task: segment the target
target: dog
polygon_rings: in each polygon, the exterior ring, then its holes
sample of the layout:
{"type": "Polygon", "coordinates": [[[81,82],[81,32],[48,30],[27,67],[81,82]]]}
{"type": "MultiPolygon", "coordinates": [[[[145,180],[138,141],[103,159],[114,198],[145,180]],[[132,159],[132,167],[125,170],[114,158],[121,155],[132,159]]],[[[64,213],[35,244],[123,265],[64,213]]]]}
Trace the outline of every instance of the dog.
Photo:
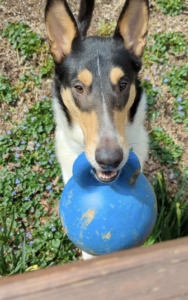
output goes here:
{"type": "MultiPolygon", "coordinates": [[[[148,0],[126,0],[118,20],[114,35],[108,38],[95,36],[91,37],[86,37],[94,8],[94,0],[81,0],[77,21],[65,0],[47,0],[45,11],[45,20],[51,53],[55,63],[54,79],[52,84],[53,106],[56,128],[55,137],[56,155],[61,168],[65,185],[72,175],[72,166],[78,156],[85,151],[87,159],[91,163],[96,179],[102,182],[112,182],[117,178],[128,158],[130,149],[132,149],[138,157],[142,167],[147,158],[148,150],[148,136],[143,124],[145,117],[146,96],[140,85],[138,74],[142,65],[141,59],[146,43],[149,14],[149,5],[148,0]]],[[[88,259],[93,257],[83,251],[83,258],[88,259]]]]}

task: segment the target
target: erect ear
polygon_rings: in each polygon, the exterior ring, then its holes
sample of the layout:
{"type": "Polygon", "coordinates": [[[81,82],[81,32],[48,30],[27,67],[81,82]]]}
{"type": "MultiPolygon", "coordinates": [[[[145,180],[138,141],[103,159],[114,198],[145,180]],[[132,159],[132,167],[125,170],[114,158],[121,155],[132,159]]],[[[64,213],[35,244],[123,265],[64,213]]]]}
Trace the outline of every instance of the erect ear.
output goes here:
{"type": "Polygon", "coordinates": [[[47,0],[45,11],[45,20],[50,46],[51,52],[54,58],[55,62],[60,63],[66,55],[68,55],[71,51],[72,43],[75,37],[79,35],[77,25],[73,15],[70,10],[66,1],[67,0],[47,0]]]}
{"type": "Polygon", "coordinates": [[[116,29],[114,35],[114,39],[119,37],[123,38],[124,44],[127,49],[137,57],[141,57],[143,53],[146,42],[147,30],[149,15],[149,5],[148,0],[126,0],[125,4],[119,18],[116,29]]]}
{"type": "Polygon", "coordinates": [[[80,34],[83,36],[86,36],[87,32],[88,29],[91,21],[92,15],[94,8],[95,0],[81,0],[81,2],[78,17],[77,21],[80,34]]]}

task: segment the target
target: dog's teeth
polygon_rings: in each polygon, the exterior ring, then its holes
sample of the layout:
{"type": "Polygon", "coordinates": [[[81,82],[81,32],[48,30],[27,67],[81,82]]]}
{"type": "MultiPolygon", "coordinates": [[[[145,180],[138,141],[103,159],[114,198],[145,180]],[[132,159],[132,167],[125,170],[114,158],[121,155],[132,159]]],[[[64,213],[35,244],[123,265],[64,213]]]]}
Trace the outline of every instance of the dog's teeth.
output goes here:
{"type": "Polygon", "coordinates": [[[117,171],[112,171],[111,173],[107,174],[104,173],[106,172],[98,171],[97,170],[97,175],[99,179],[104,180],[108,180],[116,176],[117,175],[117,171]]]}

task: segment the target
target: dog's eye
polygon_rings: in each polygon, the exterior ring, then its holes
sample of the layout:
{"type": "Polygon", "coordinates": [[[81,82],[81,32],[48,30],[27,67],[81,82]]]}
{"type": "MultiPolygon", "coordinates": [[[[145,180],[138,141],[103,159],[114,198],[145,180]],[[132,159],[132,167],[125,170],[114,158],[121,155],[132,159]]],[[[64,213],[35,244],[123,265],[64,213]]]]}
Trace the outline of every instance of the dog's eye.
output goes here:
{"type": "Polygon", "coordinates": [[[120,83],[119,84],[119,88],[121,93],[125,88],[126,88],[127,84],[126,82],[122,82],[120,83]]]}
{"type": "Polygon", "coordinates": [[[84,90],[82,86],[78,85],[76,86],[75,87],[76,91],[81,94],[85,91],[84,90]]]}

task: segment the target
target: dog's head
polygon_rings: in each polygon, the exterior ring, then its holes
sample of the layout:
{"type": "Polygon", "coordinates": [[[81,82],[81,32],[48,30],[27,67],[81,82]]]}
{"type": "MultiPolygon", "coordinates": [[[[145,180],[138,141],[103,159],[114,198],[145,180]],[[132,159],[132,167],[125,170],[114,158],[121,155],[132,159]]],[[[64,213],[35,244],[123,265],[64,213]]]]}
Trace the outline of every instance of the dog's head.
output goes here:
{"type": "Polygon", "coordinates": [[[120,170],[127,160],[129,152],[129,146],[125,134],[125,128],[128,122],[131,121],[136,110],[135,100],[137,95],[136,87],[137,79],[137,74],[141,67],[141,58],[146,42],[147,27],[149,10],[148,5],[148,0],[127,0],[120,15],[113,37],[108,38],[96,37],[85,37],[90,23],[94,6],[94,0],[81,0],[80,10],[76,21],[65,0],[48,0],[46,5],[45,16],[46,24],[51,50],[55,64],[55,78],[56,84],[59,89],[59,94],[70,128],[74,124],[79,125],[82,129],[85,141],[85,152],[88,159],[94,168],[96,177],[101,181],[112,181],[116,179],[120,170]]]}

